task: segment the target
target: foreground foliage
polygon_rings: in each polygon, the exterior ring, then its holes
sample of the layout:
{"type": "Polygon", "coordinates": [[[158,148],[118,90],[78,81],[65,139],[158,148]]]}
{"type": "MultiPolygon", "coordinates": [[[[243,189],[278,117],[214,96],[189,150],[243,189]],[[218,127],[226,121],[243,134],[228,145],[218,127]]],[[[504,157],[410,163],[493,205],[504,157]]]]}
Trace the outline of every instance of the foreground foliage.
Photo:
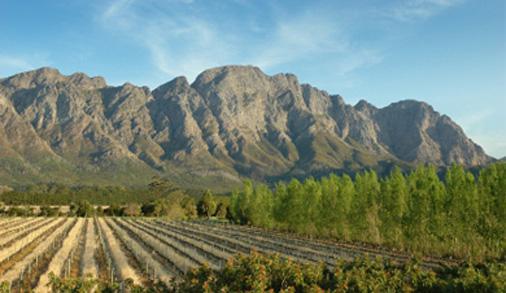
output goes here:
{"type": "Polygon", "coordinates": [[[106,283],[91,279],[61,279],[53,276],[51,281],[54,292],[87,292],[92,288],[96,288],[98,292],[178,292],[320,292],[326,291],[337,292],[504,292],[506,288],[506,265],[498,263],[481,264],[477,265],[466,264],[453,268],[443,268],[433,271],[422,269],[416,261],[401,265],[396,265],[386,261],[363,258],[348,263],[344,262],[337,263],[333,269],[320,265],[301,264],[282,258],[277,255],[263,255],[255,253],[246,256],[240,255],[229,261],[223,269],[215,271],[206,266],[195,269],[185,274],[181,280],[174,282],[171,288],[167,287],[160,283],[150,283],[143,286],[135,285],[128,281],[121,284],[115,283],[106,283]]]}
{"type": "Polygon", "coordinates": [[[280,183],[272,190],[263,184],[254,186],[250,181],[245,182],[243,190],[232,195],[230,209],[233,219],[236,223],[253,225],[269,229],[274,228],[311,236],[326,237],[384,245],[424,255],[447,256],[480,259],[506,257],[506,163],[492,165],[482,170],[477,178],[456,164],[447,170],[443,181],[439,178],[436,168],[429,166],[421,166],[406,176],[397,168],[387,178],[379,179],[374,171],[357,174],[353,180],[347,175],[339,176],[331,175],[320,180],[310,179],[303,182],[294,179],[288,184],[280,183]]]}
{"type": "Polygon", "coordinates": [[[344,262],[337,263],[334,269],[330,269],[322,265],[314,265],[300,264],[281,258],[277,255],[265,256],[254,253],[248,256],[239,256],[232,260],[220,271],[213,271],[206,267],[202,267],[186,274],[182,283],[176,286],[178,292],[263,292],[271,290],[278,292],[320,292],[324,291],[341,292],[476,292],[500,292],[506,289],[506,266],[502,264],[474,265],[466,264],[456,268],[446,268],[435,271],[422,270],[416,261],[399,266],[386,261],[372,260],[365,258],[348,263],[344,262]]]}

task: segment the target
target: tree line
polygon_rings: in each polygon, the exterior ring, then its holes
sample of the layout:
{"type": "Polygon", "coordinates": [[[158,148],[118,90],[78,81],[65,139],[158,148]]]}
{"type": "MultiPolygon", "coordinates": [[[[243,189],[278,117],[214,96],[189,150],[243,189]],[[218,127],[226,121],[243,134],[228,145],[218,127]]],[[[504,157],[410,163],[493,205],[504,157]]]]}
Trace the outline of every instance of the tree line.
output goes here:
{"type": "Polygon", "coordinates": [[[500,163],[483,168],[477,177],[456,164],[446,170],[443,180],[438,177],[437,170],[434,166],[420,166],[408,174],[404,174],[400,169],[396,168],[387,177],[380,179],[374,171],[366,171],[356,175],[354,179],[347,175],[331,175],[318,180],[310,178],[302,182],[294,179],[287,183],[280,182],[272,189],[263,184],[253,184],[250,180],[244,183],[243,189],[232,194],[230,205],[231,219],[237,223],[284,230],[310,236],[328,237],[349,241],[356,241],[389,246],[394,248],[427,255],[461,257],[482,259],[491,257],[505,259],[506,251],[506,164],[500,163]]]}
{"type": "Polygon", "coordinates": [[[166,178],[155,177],[147,187],[142,189],[127,189],[120,187],[102,187],[90,186],[70,187],[54,184],[41,184],[29,186],[0,195],[0,215],[13,216],[66,216],[89,217],[95,216],[156,217],[162,217],[174,220],[188,220],[198,218],[211,218],[226,219],[228,215],[229,196],[214,196],[210,190],[204,190],[199,196],[194,190],[191,194],[186,190],[182,189],[166,178]],[[69,206],[65,212],[60,205],[69,206]]]}
{"type": "Polygon", "coordinates": [[[22,186],[10,191],[5,192],[0,194],[0,200],[6,204],[11,205],[67,205],[71,202],[77,202],[86,200],[93,204],[100,205],[123,204],[133,202],[144,203],[156,199],[157,195],[150,192],[149,188],[145,187],[141,188],[127,188],[120,186],[70,186],[54,183],[40,183],[26,186],[22,186]]]}

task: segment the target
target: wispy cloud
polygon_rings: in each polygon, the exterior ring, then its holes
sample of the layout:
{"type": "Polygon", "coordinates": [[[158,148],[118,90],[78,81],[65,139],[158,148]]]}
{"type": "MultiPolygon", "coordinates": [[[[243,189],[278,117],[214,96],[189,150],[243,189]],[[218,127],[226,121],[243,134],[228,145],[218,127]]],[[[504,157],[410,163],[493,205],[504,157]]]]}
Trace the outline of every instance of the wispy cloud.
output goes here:
{"type": "Polygon", "coordinates": [[[494,132],[488,131],[490,132],[471,133],[469,134],[473,141],[481,145],[484,149],[486,153],[496,158],[501,158],[506,156],[506,135],[503,133],[494,132]]]}
{"type": "Polygon", "coordinates": [[[19,69],[23,70],[24,69],[28,69],[32,67],[32,65],[27,61],[19,57],[13,56],[0,55],[0,67],[7,67],[19,69]]]}
{"type": "Polygon", "coordinates": [[[466,114],[459,117],[457,117],[460,126],[467,130],[472,130],[477,128],[484,122],[496,113],[493,109],[481,109],[478,111],[474,111],[470,113],[466,113],[466,114]]]}
{"type": "Polygon", "coordinates": [[[487,108],[473,111],[460,116],[455,119],[464,130],[466,134],[473,139],[473,141],[481,145],[488,154],[498,158],[506,156],[506,132],[500,129],[490,128],[490,123],[493,123],[501,115],[497,109],[487,108]]]}
{"type": "Polygon", "coordinates": [[[321,16],[315,16],[314,13],[307,13],[304,15],[298,15],[287,20],[282,18],[277,20],[269,38],[259,45],[258,55],[253,59],[253,63],[263,67],[267,68],[288,62],[311,54],[328,52],[343,53],[349,49],[348,41],[335,22],[327,18],[321,16]]]}
{"type": "Polygon", "coordinates": [[[102,15],[103,20],[108,21],[113,18],[116,22],[121,19],[117,17],[121,17],[126,15],[125,14],[128,10],[129,6],[134,3],[134,0],[118,0],[114,1],[113,0],[105,10],[102,15]]]}
{"type": "Polygon", "coordinates": [[[462,0],[405,0],[393,6],[390,10],[386,11],[386,15],[399,21],[415,21],[420,19],[424,19],[432,16],[446,9],[461,3],[464,1],[462,0]]]}
{"type": "Polygon", "coordinates": [[[30,70],[39,67],[46,66],[50,65],[48,61],[40,56],[23,56],[10,54],[0,53],[0,77],[4,77],[22,71],[30,70]]]}
{"type": "MultiPolygon", "coordinates": [[[[153,65],[162,73],[171,76],[184,74],[192,78],[204,68],[218,65],[226,61],[231,54],[225,43],[226,36],[213,27],[213,23],[175,11],[159,10],[156,1],[148,1],[118,0],[112,2],[99,19],[105,27],[113,27],[120,32],[133,39],[147,49],[150,54],[153,65]],[[145,14],[151,15],[147,18],[145,14]]],[[[189,6],[193,1],[185,0],[173,1],[189,6]]]]}
{"type": "MultiPolygon", "coordinates": [[[[148,51],[153,65],[162,74],[172,76],[184,74],[191,79],[206,68],[227,64],[253,64],[268,70],[279,67],[287,63],[325,56],[329,57],[325,65],[335,76],[343,76],[360,68],[381,62],[383,58],[381,49],[355,42],[353,34],[348,31],[354,24],[344,22],[337,11],[328,12],[323,6],[314,5],[298,12],[284,13],[285,9],[274,4],[267,5],[272,10],[253,19],[228,22],[213,15],[205,15],[198,2],[179,0],[171,0],[170,10],[161,0],[115,0],[110,2],[106,10],[102,9],[98,19],[104,27],[120,33],[134,40],[148,51]]],[[[429,17],[441,9],[454,5],[461,0],[410,0],[402,2],[396,6],[383,8],[384,12],[398,21],[429,17]]],[[[247,2],[239,5],[250,5],[247,2]]],[[[237,4],[237,0],[232,1],[237,4]]]]}

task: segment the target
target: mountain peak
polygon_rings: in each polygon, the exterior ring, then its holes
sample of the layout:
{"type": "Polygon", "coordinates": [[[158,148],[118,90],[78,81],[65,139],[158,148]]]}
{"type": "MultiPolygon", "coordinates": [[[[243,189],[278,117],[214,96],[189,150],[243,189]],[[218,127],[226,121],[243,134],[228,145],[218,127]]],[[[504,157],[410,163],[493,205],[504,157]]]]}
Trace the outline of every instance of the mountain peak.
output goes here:
{"type": "Polygon", "coordinates": [[[70,81],[76,85],[79,86],[90,88],[103,88],[107,86],[107,84],[104,78],[100,76],[90,77],[84,73],[80,72],[76,72],[69,76],[68,77],[69,81],[70,81]]]}
{"type": "Polygon", "coordinates": [[[168,92],[172,90],[184,91],[188,89],[190,86],[186,77],[184,76],[178,76],[170,81],[163,84],[154,89],[152,93],[154,97],[158,97],[163,96],[168,92]]]}
{"type": "Polygon", "coordinates": [[[410,108],[419,108],[434,111],[434,110],[431,105],[423,101],[421,101],[413,99],[404,99],[406,100],[401,100],[390,104],[388,107],[403,108],[405,109],[410,108]]]}
{"type": "Polygon", "coordinates": [[[64,77],[57,69],[49,67],[43,67],[37,69],[23,72],[19,73],[2,80],[2,83],[9,87],[16,88],[28,88],[33,87],[37,85],[44,84],[50,84],[55,83],[64,79],[64,77]]]}
{"type": "Polygon", "coordinates": [[[107,86],[105,79],[102,77],[90,77],[84,73],[78,72],[72,74],[68,76],[63,75],[58,69],[50,67],[42,67],[40,68],[20,73],[9,77],[2,81],[14,87],[28,88],[44,84],[49,85],[67,81],[79,87],[94,88],[102,88],[107,86]]]}
{"type": "Polygon", "coordinates": [[[251,72],[261,72],[263,73],[259,67],[251,65],[223,65],[225,66],[220,66],[207,69],[202,72],[201,71],[201,75],[214,75],[224,73],[230,73],[251,72]]]}
{"type": "MultiPolygon", "coordinates": [[[[127,83],[118,87],[107,87],[104,78],[92,77],[80,72],[65,76],[55,69],[46,67],[18,74],[0,81],[0,108],[13,105],[9,115],[0,115],[0,140],[0,149],[10,150],[14,158],[20,158],[19,165],[27,167],[10,176],[14,181],[0,180],[0,184],[10,184],[16,180],[24,180],[26,172],[38,172],[50,180],[58,180],[58,171],[54,177],[32,157],[51,157],[64,162],[60,167],[76,179],[83,174],[71,170],[89,170],[89,178],[110,178],[111,174],[123,176],[128,184],[132,177],[149,178],[153,175],[188,174],[182,181],[193,182],[195,176],[204,176],[208,182],[212,180],[240,182],[241,177],[252,177],[258,180],[299,175],[306,176],[337,171],[356,171],[366,168],[383,168],[395,162],[407,167],[426,162],[445,167],[454,162],[469,166],[482,165],[492,161],[478,145],[474,144],[451,119],[435,111],[425,102],[404,100],[379,109],[363,99],[353,106],[347,105],[342,97],[329,94],[308,84],[300,84],[295,75],[282,73],[269,76],[254,66],[231,65],[213,68],[203,71],[190,86],[185,77],[177,77],[152,91],[127,83]],[[29,148],[18,150],[22,145],[30,145],[29,148]],[[129,166],[126,174],[123,166],[129,166]]],[[[0,166],[0,174],[9,174],[11,169],[0,166]]]]}
{"type": "Polygon", "coordinates": [[[248,78],[262,76],[267,76],[258,67],[249,65],[227,65],[225,66],[217,67],[206,70],[199,74],[193,84],[197,86],[201,86],[210,83],[218,83],[223,80],[227,77],[238,78],[248,78]]]}
{"type": "Polygon", "coordinates": [[[185,88],[190,86],[188,81],[186,77],[184,76],[178,76],[168,82],[165,83],[159,86],[154,90],[157,90],[166,91],[167,88],[180,87],[185,88]]]}
{"type": "Polygon", "coordinates": [[[374,112],[379,109],[375,107],[375,106],[363,99],[361,99],[356,105],[355,103],[354,109],[358,110],[357,111],[370,114],[370,113],[374,113],[374,112]]]}
{"type": "Polygon", "coordinates": [[[21,76],[22,76],[26,78],[43,79],[50,80],[57,79],[63,76],[58,69],[51,67],[42,67],[40,68],[39,68],[22,72],[10,77],[21,76]]]}
{"type": "Polygon", "coordinates": [[[33,72],[39,75],[61,75],[60,71],[58,69],[51,67],[43,67],[29,71],[26,72],[30,73],[28,72],[33,72]]]}

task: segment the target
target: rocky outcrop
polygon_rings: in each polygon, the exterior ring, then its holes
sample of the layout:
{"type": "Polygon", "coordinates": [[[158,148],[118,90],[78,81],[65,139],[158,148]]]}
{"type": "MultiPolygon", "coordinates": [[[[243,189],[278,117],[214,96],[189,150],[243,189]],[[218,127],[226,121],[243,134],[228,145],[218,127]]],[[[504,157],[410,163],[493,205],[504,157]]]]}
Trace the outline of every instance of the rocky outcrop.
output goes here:
{"type": "Polygon", "coordinates": [[[21,184],[30,181],[50,181],[141,184],[156,174],[170,176],[183,184],[236,183],[243,177],[266,179],[287,176],[304,176],[335,171],[351,171],[363,168],[380,168],[395,164],[408,166],[420,163],[430,163],[443,166],[456,162],[468,166],[484,165],[491,160],[480,147],[466,137],[462,129],[448,117],[437,112],[428,104],[412,100],[398,102],[379,109],[363,100],[353,106],[346,104],[341,96],[329,94],[307,84],[300,84],[296,76],[289,74],[266,75],[259,68],[251,66],[226,66],[203,71],[191,85],[184,77],[179,77],[151,91],[146,87],[138,87],[128,83],[117,87],[108,86],[102,77],[91,77],[79,72],[65,77],[55,69],[45,68],[19,74],[0,80],[0,184],[21,184]]]}

